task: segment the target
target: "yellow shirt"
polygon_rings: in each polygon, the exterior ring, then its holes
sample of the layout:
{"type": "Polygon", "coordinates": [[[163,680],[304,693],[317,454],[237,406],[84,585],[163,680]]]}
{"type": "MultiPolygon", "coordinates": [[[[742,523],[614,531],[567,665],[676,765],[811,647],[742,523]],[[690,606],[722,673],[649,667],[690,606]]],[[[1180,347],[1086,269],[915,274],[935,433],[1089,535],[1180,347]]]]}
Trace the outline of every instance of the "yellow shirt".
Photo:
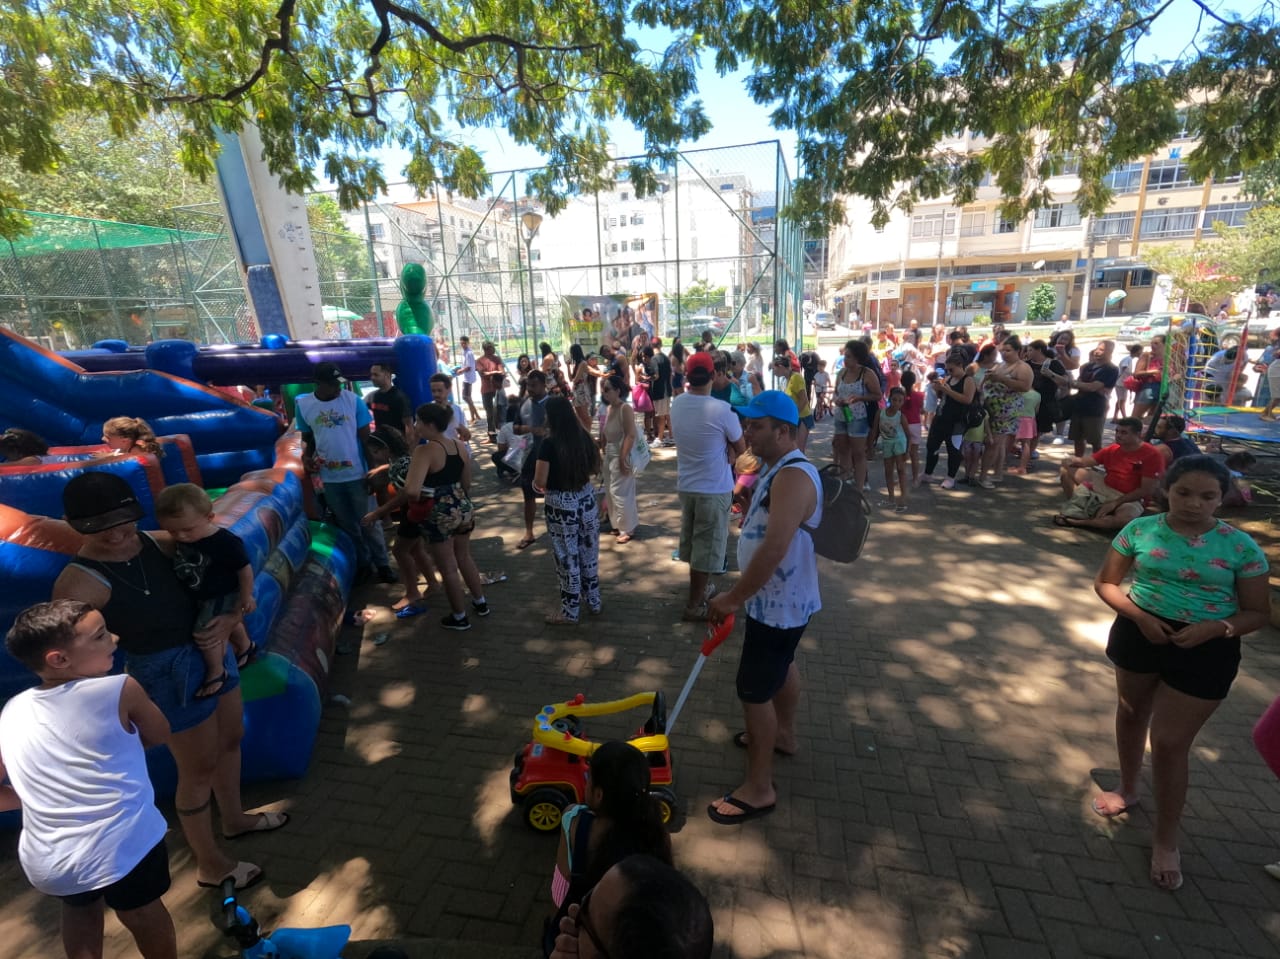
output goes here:
{"type": "Polygon", "coordinates": [[[795,403],[799,411],[800,418],[810,416],[812,412],[810,407],[804,378],[802,374],[793,372],[790,376],[785,387],[785,392],[795,403]]]}

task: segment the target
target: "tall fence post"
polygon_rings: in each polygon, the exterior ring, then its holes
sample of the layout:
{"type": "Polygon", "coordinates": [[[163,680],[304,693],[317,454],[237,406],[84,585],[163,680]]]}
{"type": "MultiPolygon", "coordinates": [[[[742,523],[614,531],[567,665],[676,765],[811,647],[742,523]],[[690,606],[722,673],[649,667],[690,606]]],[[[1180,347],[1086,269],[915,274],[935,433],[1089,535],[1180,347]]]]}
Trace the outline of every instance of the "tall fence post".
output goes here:
{"type": "Polygon", "coordinates": [[[377,329],[380,337],[385,337],[386,333],[385,319],[380,292],[380,285],[377,267],[377,262],[373,246],[373,240],[367,199],[362,201],[362,206],[365,224],[365,236],[366,248],[369,256],[370,270],[373,283],[374,302],[377,319],[377,329]]]}

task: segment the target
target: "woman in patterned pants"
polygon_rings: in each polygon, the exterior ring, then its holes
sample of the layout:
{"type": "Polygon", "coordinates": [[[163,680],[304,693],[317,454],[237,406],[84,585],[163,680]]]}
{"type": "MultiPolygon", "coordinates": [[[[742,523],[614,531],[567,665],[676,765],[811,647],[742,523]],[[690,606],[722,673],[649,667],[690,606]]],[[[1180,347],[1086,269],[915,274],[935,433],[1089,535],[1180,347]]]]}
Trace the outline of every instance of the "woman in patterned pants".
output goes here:
{"type": "Polygon", "coordinates": [[[536,491],[545,493],[545,518],[558,573],[561,601],[561,610],[546,617],[545,622],[552,625],[573,625],[578,623],[583,593],[592,615],[601,611],[598,569],[599,521],[592,477],[600,468],[600,453],[593,439],[581,424],[570,401],[563,397],[550,397],[545,406],[548,432],[539,449],[533,484],[536,491]]]}

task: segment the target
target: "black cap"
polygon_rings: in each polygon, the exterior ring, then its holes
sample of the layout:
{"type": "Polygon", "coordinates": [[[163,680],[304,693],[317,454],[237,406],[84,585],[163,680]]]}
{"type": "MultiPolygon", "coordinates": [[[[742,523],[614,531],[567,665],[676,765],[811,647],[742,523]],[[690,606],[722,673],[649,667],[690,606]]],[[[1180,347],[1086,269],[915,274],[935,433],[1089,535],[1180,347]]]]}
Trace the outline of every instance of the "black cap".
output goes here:
{"type": "Polygon", "coordinates": [[[316,383],[325,383],[338,384],[345,383],[346,380],[337,364],[330,362],[325,362],[315,365],[313,373],[313,378],[316,383]]]}
{"type": "Polygon", "coordinates": [[[123,478],[112,473],[90,470],[73,477],[65,486],[62,495],[65,519],[72,528],[81,533],[92,534],[141,519],[144,513],[133,490],[123,478]]]}

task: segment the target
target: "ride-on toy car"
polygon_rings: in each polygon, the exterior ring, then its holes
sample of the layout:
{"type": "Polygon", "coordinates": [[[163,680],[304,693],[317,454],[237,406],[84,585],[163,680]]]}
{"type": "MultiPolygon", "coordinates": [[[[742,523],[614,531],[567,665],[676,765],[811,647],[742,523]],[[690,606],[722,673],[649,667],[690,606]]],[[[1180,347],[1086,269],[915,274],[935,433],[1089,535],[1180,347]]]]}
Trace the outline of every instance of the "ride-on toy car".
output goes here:
{"type": "Polygon", "coordinates": [[[627,741],[648,757],[651,781],[650,792],[658,802],[664,824],[672,821],[679,806],[673,787],[673,773],[668,733],[677,718],[707,657],[731,633],[735,619],[731,616],[716,627],[709,627],[698,658],[669,719],[662,691],[639,693],[621,700],[587,703],[582,693],[568,701],[544,706],[533,720],[533,740],[516,753],[509,778],[512,803],[521,807],[525,822],[536,831],[553,832],[559,829],[562,811],[571,804],[585,802],[590,757],[601,744],[586,737],[583,719],[617,714],[647,706],[650,716],[627,741]]]}

